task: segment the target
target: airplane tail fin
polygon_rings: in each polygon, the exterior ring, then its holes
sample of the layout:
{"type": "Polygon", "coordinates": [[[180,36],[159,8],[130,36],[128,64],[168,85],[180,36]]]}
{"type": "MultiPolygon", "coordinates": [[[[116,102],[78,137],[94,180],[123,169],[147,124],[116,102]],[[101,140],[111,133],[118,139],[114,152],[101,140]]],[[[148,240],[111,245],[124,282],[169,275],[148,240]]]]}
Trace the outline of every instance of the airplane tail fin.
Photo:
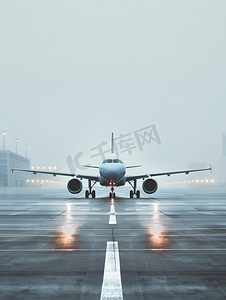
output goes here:
{"type": "Polygon", "coordinates": [[[114,153],[114,141],[113,134],[112,132],[111,143],[111,153],[114,153]]]}

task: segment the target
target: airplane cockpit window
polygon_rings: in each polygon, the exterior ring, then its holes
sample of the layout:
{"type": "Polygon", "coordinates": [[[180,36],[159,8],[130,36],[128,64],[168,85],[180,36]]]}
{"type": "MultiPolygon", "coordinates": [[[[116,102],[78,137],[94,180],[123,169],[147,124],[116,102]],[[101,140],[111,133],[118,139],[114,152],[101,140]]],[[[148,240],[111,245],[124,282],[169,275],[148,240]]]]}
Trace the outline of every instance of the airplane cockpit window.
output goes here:
{"type": "Polygon", "coordinates": [[[119,159],[107,159],[103,160],[102,164],[109,163],[119,163],[123,164],[123,162],[119,159]]]}

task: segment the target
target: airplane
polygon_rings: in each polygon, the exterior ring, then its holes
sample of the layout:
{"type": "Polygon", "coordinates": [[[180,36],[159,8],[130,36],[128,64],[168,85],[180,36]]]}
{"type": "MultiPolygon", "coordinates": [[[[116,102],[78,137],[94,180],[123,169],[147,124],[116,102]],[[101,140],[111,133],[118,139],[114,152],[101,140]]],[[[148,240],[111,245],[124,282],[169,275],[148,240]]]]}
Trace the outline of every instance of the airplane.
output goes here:
{"type": "Polygon", "coordinates": [[[88,190],[85,191],[85,198],[89,198],[90,194],[93,199],[96,195],[95,190],[93,190],[94,185],[98,182],[102,186],[106,186],[110,187],[109,198],[115,198],[115,194],[114,189],[119,186],[124,186],[127,182],[131,185],[132,189],[129,194],[131,199],[135,194],[137,198],[140,198],[140,190],[137,189],[137,180],[143,179],[142,187],[144,192],[148,194],[152,194],[156,192],[158,188],[157,182],[150,177],[160,176],[176,174],[182,174],[180,173],[188,174],[192,172],[205,171],[209,170],[212,171],[212,167],[201,169],[190,170],[169,172],[137,175],[129,176],[126,175],[126,170],[130,168],[140,167],[142,165],[126,166],[123,160],[116,158],[114,152],[114,141],[113,134],[112,132],[111,143],[111,155],[107,158],[102,161],[99,166],[85,165],[83,166],[99,169],[99,176],[83,175],[79,174],[65,173],[54,172],[34,170],[22,169],[12,169],[12,171],[19,171],[30,172],[34,174],[41,173],[46,174],[50,174],[54,176],[60,175],[63,176],[68,176],[75,177],[68,181],[67,187],[68,191],[73,194],[77,194],[81,192],[83,187],[81,180],[86,178],[88,181],[88,190]]]}

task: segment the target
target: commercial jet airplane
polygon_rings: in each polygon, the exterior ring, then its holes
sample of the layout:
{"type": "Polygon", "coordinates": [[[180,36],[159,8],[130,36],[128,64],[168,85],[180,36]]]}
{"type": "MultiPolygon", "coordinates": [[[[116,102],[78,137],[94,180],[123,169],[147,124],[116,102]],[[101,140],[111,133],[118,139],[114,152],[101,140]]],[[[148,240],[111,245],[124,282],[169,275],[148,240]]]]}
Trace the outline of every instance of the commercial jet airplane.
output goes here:
{"type": "Polygon", "coordinates": [[[212,167],[204,169],[189,170],[159,173],[148,174],[144,174],[131,176],[126,176],[126,169],[131,168],[140,167],[140,165],[130,166],[126,166],[124,162],[120,159],[116,158],[114,152],[114,143],[113,134],[112,132],[111,145],[111,155],[106,159],[101,162],[99,167],[97,166],[83,165],[85,166],[99,169],[99,176],[84,175],[78,174],[64,173],[44,171],[34,170],[12,169],[12,171],[21,171],[30,172],[34,174],[40,173],[49,174],[56,176],[58,175],[75,177],[68,181],[67,187],[68,191],[73,194],[77,194],[81,192],[83,187],[81,180],[84,179],[88,179],[88,190],[85,191],[85,197],[88,198],[90,194],[95,199],[95,190],[93,190],[94,185],[99,182],[101,186],[106,186],[110,187],[109,197],[115,198],[114,188],[120,186],[124,186],[127,182],[131,185],[132,189],[129,193],[131,199],[135,194],[137,198],[140,198],[140,192],[137,188],[137,179],[143,179],[142,187],[144,192],[148,194],[152,194],[156,192],[158,188],[157,182],[153,179],[151,177],[167,175],[184,173],[188,174],[192,172],[204,171],[208,170],[212,171],[212,167]]]}

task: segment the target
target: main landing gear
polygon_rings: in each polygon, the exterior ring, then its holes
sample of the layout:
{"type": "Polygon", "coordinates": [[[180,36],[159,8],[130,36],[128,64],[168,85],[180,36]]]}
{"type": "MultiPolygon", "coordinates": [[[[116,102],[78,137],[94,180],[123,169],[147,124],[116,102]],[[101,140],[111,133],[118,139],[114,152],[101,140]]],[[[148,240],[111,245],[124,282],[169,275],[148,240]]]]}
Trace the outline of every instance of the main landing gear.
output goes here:
{"type": "Polygon", "coordinates": [[[136,195],[138,199],[139,197],[140,199],[140,190],[136,190],[137,186],[137,181],[135,178],[133,186],[132,183],[129,181],[128,181],[131,186],[133,189],[134,190],[130,190],[130,198],[133,198],[133,195],[136,195]]]}
{"type": "Polygon", "coordinates": [[[93,184],[91,183],[91,179],[88,179],[88,186],[89,190],[86,190],[85,193],[85,198],[89,198],[89,194],[90,196],[91,194],[92,198],[95,198],[96,195],[95,190],[92,190],[93,186],[97,183],[96,182],[95,180],[93,184]]]}

